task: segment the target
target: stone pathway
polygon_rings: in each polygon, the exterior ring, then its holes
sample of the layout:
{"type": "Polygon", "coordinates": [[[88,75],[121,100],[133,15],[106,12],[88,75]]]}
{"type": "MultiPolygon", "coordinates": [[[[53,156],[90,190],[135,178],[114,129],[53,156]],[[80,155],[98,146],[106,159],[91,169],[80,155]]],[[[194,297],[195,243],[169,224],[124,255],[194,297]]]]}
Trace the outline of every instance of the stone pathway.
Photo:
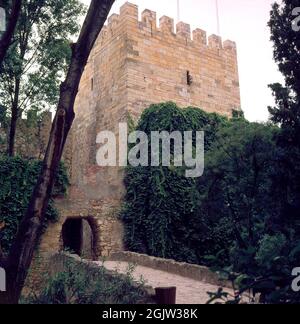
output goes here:
{"type": "MultiPolygon", "coordinates": [[[[208,284],[170,273],[141,266],[137,265],[135,268],[133,274],[134,279],[138,281],[142,277],[144,280],[146,285],[151,286],[154,288],[159,287],[164,287],[177,286],[177,304],[205,304],[209,298],[207,292],[216,292],[218,289],[218,287],[213,285],[208,284]]],[[[120,273],[126,273],[128,268],[128,262],[106,261],[103,266],[109,270],[115,270],[120,273]]],[[[99,265],[102,265],[102,262],[98,262],[99,265]]]]}

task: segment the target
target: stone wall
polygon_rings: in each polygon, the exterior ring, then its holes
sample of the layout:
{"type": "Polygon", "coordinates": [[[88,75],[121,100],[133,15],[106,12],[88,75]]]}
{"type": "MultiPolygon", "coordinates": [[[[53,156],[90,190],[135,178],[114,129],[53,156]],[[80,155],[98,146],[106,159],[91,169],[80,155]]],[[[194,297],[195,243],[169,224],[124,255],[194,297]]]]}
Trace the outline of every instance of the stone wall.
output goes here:
{"type": "MultiPolygon", "coordinates": [[[[127,49],[126,67],[127,73],[127,106],[130,114],[138,118],[143,110],[151,104],[174,100],[180,107],[194,106],[199,107],[209,112],[217,112],[224,115],[231,116],[232,109],[240,109],[240,96],[236,44],[231,41],[222,42],[221,36],[212,35],[207,38],[205,30],[197,29],[192,32],[189,24],[181,22],[174,26],[174,19],[164,16],[159,19],[159,26],[157,26],[156,12],[148,10],[143,11],[140,22],[138,19],[138,8],[134,5],[126,4],[119,16],[114,15],[107,28],[108,34],[116,32],[124,17],[128,19],[125,42],[127,49]]],[[[108,36],[103,31],[102,36],[104,45],[108,36]]]]}
{"type": "Polygon", "coordinates": [[[157,270],[163,271],[195,280],[205,283],[222,287],[232,288],[232,283],[220,279],[220,276],[216,273],[212,272],[209,268],[203,266],[173,261],[175,260],[159,258],[141,254],[130,252],[117,252],[110,255],[109,260],[114,261],[126,262],[150,268],[157,270]]]}

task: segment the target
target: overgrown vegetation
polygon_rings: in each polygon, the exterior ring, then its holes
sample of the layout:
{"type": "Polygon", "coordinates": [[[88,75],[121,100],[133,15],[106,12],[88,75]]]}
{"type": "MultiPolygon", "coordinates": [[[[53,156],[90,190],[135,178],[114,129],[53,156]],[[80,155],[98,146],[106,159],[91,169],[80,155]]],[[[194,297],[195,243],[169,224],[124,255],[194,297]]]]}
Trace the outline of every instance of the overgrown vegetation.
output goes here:
{"type": "MultiPolygon", "coordinates": [[[[160,167],[128,167],[125,181],[127,189],[126,203],[122,216],[125,226],[125,238],[127,247],[136,252],[140,252],[164,258],[173,258],[179,261],[199,262],[197,247],[198,234],[199,230],[196,212],[197,198],[196,181],[192,178],[185,178],[185,167],[176,168],[160,167]]],[[[207,135],[205,139],[207,150],[213,141],[217,130],[220,125],[226,122],[226,119],[215,114],[209,114],[195,108],[180,109],[173,103],[154,105],[144,112],[137,128],[149,135],[151,131],[168,131],[205,130],[207,135]]]]}
{"type": "Polygon", "coordinates": [[[199,217],[203,218],[203,224],[207,225],[205,232],[211,233],[210,240],[205,244],[210,254],[204,258],[212,268],[222,272],[227,279],[234,281],[240,292],[234,301],[240,302],[242,292],[251,289],[254,294],[260,294],[260,302],[271,303],[288,303],[299,302],[299,294],[292,291],[291,286],[293,279],[291,275],[300,257],[300,238],[297,225],[298,220],[287,210],[287,197],[284,193],[285,172],[278,158],[282,150],[277,144],[277,139],[282,131],[274,127],[247,123],[240,121],[233,126],[223,130],[219,133],[222,139],[216,142],[207,156],[207,166],[205,174],[199,181],[199,191],[204,199],[200,201],[199,217]],[[214,242],[227,242],[225,248],[214,242]]]}
{"type": "MultiPolygon", "coordinates": [[[[151,106],[142,116],[137,129],[145,132],[166,130],[170,132],[174,130],[205,130],[207,137],[205,143],[205,171],[203,177],[196,179],[186,178],[182,168],[169,167],[128,167],[125,181],[127,190],[126,201],[122,215],[126,231],[125,239],[127,247],[133,251],[176,260],[207,265],[223,273],[226,278],[235,281],[236,287],[240,287],[241,291],[252,288],[254,292],[260,292],[262,302],[291,302],[299,300],[297,294],[291,291],[291,272],[300,258],[300,243],[296,220],[288,213],[284,211],[287,205],[286,196],[282,194],[283,187],[278,184],[278,177],[285,174],[279,159],[281,149],[276,142],[282,131],[274,125],[247,122],[241,115],[228,120],[195,108],[179,109],[173,102],[151,106]]],[[[236,303],[241,300],[237,296],[236,303]]]]}
{"type": "Polygon", "coordinates": [[[135,304],[144,303],[147,298],[143,281],[138,282],[134,282],[132,275],[135,267],[129,266],[125,274],[121,276],[116,274],[115,276],[108,274],[106,269],[102,266],[97,267],[96,271],[85,269],[83,265],[78,265],[78,263],[70,261],[66,263],[65,270],[54,275],[47,279],[46,287],[37,295],[35,291],[28,297],[23,300],[22,303],[29,304],[135,304]]]}
{"type": "MultiPolygon", "coordinates": [[[[19,157],[12,158],[4,156],[0,156],[0,223],[3,227],[0,232],[0,245],[4,253],[7,254],[18,229],[18,226],[28,205],[32,192],[34,186],[37,180],[41,166],[41,162],[34,160],[25,160],[19,157]]],[[[65,168],[61,165],[57,174],[55,188],[52,197],[65,194],[68,184],[68,179],[65,168]]],[[[46,215],[47,215],[44,225],[45,227],[49,221],[54,222],[58,219],[58,213],[53,204],[53,199],[51,199],[46,215]]]]}

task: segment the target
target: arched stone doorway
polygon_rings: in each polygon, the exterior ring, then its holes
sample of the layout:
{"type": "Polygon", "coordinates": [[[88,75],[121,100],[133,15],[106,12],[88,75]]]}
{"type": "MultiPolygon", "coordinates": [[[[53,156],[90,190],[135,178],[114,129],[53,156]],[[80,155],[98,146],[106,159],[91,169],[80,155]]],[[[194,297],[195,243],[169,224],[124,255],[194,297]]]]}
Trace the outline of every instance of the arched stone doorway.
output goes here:
{"type": "Polygon", "coordinates": [[[62,246],[63,250],[66,250],[76,254],[85,259],[97,260],[97,256],[98,226],[97,228],[96,223],[93,218],[87,217],[75,217],[73,218],[67,218],[64,223],[62,227],[62,231],[61,235],[62,239],[62,246]]]}

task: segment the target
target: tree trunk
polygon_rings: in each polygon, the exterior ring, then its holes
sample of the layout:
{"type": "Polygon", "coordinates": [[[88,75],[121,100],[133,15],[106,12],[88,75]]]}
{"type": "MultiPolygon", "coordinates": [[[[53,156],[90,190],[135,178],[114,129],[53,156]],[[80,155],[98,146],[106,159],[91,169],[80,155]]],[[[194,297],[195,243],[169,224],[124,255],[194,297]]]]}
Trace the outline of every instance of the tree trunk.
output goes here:
{"type": "Polygon", "coordinates": [[[7,28],[2,37],[0,40],[0,74],[1,72],[1,68],[8,49],[11,44],[11,42],[17,23],[21,10],[21,8],[22,0],[13,0],[12,5],[11,13],[7,24],[7,28]]]}
{"type": "Polygon", "coordinates": [[[14,99],[13,101],[11,113],[10,132],[9,131],[8,144],[7,153],[10,157],[14,156],[15,150],[15,139],[16,133],[17,123],[19,116],[19,103],[20,83],[20,79],[17,79],[15,83],[14,99]]]}
{"type": "Polygon", "coordinates": [[[73,108],[82,74],[93,46],[106,20],[114,0],[92,0],[77,43],[73,47],[73,52],[70,67],[65,82],[61,85],[60,98],[55,118],[53,122],[49,140],[41,172],[37,183],[34,189],[29,206],[19,227],[18,233],[13,245],[7,261],[5,267],[7,274],[7,293],[0,294],[0,303],[18,303],[24,284],[41,231],[41,227],[51,194],[56,173],[62,154],[65,142],[75,116],[73,108]]]}
{"type": "Polygon", "coordinates": [[[14,156],[15,146],[15,139],[17,123],[18,115],[18,109],[17,109],[14,107],[12,107],[12,114],[11,118],[9,135],[8,140],[8,145],[7,152],[8,156],[12,157],[14,156]]]}

